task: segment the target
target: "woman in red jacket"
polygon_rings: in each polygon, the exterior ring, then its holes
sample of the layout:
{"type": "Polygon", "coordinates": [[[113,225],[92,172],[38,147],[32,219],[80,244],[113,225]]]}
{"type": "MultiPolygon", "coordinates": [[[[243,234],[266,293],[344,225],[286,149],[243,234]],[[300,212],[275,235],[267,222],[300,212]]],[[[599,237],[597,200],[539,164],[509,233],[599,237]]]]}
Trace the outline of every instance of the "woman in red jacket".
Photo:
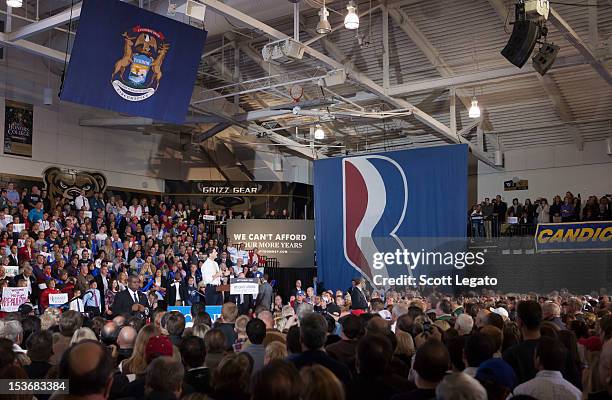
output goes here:
{"type": "Polygon", "coordinates": [[[58,294],[62,292],[55,288],[56,282],[53,278],[46,281],[47,288],[42,291],[39,298],[39,309],[41,310],[41,314],[47,308],[49,307],[49,294],[58,294]]]}
{"type": "Polygon", "coordinates": [[[26,262],[30,262],[30,261],[33,257],[33,238],[29,237],[25,239],[24,246],[19,249],[18,252],[18,258],[20,263],[26,262]]]}

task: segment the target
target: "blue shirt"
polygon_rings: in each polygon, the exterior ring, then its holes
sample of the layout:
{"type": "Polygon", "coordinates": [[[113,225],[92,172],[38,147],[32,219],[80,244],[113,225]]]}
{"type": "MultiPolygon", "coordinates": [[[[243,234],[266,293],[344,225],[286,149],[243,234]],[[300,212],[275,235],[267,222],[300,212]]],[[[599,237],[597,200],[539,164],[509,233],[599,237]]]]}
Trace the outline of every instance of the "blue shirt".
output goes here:
{"type": "Polygon", "coordinates": [[[99,309],[101,308],[101,304],[100,293],[98,289],[89,289],[85,294],[83,298],[84,303],[85,307],[96,307],[99,309]]]}
{"type": "Polygon", "coordinates": [[[30,210],[28,214],[28,219],[32,222],[36,222],[43,219],[43,209],[39,210],[35,208],[34,208],[30,210]]]}

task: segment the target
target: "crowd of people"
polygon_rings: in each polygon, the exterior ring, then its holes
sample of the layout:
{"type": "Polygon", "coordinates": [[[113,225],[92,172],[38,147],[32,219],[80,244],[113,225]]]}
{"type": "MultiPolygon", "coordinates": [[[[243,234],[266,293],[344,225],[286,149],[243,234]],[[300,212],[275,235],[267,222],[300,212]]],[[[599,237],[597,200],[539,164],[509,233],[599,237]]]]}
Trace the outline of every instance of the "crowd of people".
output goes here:
{"type": "MultiPolygon", "coordinates": [[[[358,278],[347,291],[315,293],[313,286],[303,290],[299,281],[287,305],[278,296],[270,307],[261,304],[243,314],[235,303],[225,302],[216,321],[204,303],[191,305],[192,324],[187,324],[184,313],[157,308],[145,317],[136,308],[108,318],[50,307],[39,317],[28,304],[0,319],[0,379],[67,379],[70,395],[54,393],[52,399],[212,399],[313,400],[376,399],[386,400],[437,399],[443,400],[562,399],[612,399],[612,303],[608,296],[573,296],[566,292],[537,295],[499,295],[489,293],[452,297],[437,293],[425,297],[416,292],[369,292],[358,278]]],[[[33,395],[23,394],[9,398],[32,399],[33,395]]]]}
{"type": "MultiPolygon", "coordinates": [[[[368,291],[364,281],[357,277],[347,290],[327,290],[315,281],[305,288],[299,279],[287,299],[276,295],[265,271],[265,261],[256,249],[248,250],[238,243],[231,243],[218,225],[205,224],[212,212],[206,207],[149,199],[132,199],[128,208],[121,198],[99,194],[87,199],[82,193],[72,203],[65,199],[48,200],[35,185],[23,196],[11,185],[2,190],[0,202],[0,287],[26,287],[29,299],[14,312],[0,312],[0,379],[68,379],[70,394],[56,392],[52,399],[208,399],[219,400],[264,399],[268,400],[419,399],[466,400],[495,399],[612,399],[612,303],[607,295],[575,296],[564,291],[545,295],[505,295],[489,292],[450,296],[435,291],[427,295],[411,290],[368,291]],[[256,278],[259,283],[259,295],[230,295],[225,284],[233,277],[256,278]],[[51,305],[51,295],[67,293],[68,303],[51,305]],[[189,317],[172,306],[189,306],[189,317]]],[[[32,399],[34,395],[25,393],[6,398],[32,399]]],[[[35,394],[37,399],[48,399],[50,394],[35,394]]]]}
{"type": "Polygon", "coordinates": [[[533,203],[528,197],[522,204],[518,198],[513,198],[510,206],[503,200],[501,195],[497,195],[494,199],[486,198],[479,204],[474,204],[469,211],[470,232],[473,237],[492,237],[504,234],[533,234],[536,225],[540,223],[591,221],[612,221],[612,195],[606,195],[599,197],[592,195],[584,203],[579,193],[576,197],[568,190],[563,199],[557,194],[550,204],[546,198],[537,198],[533,203]]]}

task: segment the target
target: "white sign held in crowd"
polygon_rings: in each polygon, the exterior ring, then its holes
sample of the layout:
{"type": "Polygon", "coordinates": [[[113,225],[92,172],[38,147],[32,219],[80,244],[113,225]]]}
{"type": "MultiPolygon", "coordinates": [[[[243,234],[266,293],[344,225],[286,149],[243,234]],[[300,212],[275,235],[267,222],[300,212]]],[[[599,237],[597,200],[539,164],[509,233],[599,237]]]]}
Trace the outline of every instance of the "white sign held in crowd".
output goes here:
{"type": "Polygon", "coordinates": [[[19,306],[24,303],[28,301],[28,287],[4,287],[2,292],[2,296],[1,311],[8,312],[14,312],[18,311],[19,306]]]}
{"type": "Polygon", "coordinates": [[[60,293],[58,294],[49,294],[49,305],[51,306],[62,305],[68,302],[68,293],[60,293]]]}
{"type": "Polygon", "coordinates": [[[19,233],[24,230],[25,230],[25,223],[20,223],[22,224],[14,224],[13,227],[13,232],[18,233],[19,233]]]}
{"type": "Polygon", "coordinates": [[[6,276],[10,277],[14,277],[19,274],[19,267],[17,266],[12,266],[8,265],[4,267],[5,269],[6,276]]]}
{"type": "Polygon", "coordinates": [[[230,295],[257,295],[259,291],[259,278],[234,278],[230,280],[230,295]]]}

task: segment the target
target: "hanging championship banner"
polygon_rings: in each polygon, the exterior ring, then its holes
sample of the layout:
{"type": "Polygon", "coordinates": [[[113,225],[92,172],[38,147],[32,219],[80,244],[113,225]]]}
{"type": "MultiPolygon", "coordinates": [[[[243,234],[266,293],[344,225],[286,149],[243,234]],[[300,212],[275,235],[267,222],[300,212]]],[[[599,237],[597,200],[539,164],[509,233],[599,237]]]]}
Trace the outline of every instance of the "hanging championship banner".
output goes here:
{"type": "Polygon", "coordinates": [[[33,105],[9,100],[5,100],[5,119],[4,142],[4,153],[14,155],[28,157],[32,157],[33,116],[33,105]]]}
{"type": "Polygon", "coordinates": [[[184,121],[192,94],[207,32],[189,25],[120,1],[98,0],[85,0],[82,7],[78,29],[64,83],[60,96],[63,100],[178,124],[184,121]]]}

